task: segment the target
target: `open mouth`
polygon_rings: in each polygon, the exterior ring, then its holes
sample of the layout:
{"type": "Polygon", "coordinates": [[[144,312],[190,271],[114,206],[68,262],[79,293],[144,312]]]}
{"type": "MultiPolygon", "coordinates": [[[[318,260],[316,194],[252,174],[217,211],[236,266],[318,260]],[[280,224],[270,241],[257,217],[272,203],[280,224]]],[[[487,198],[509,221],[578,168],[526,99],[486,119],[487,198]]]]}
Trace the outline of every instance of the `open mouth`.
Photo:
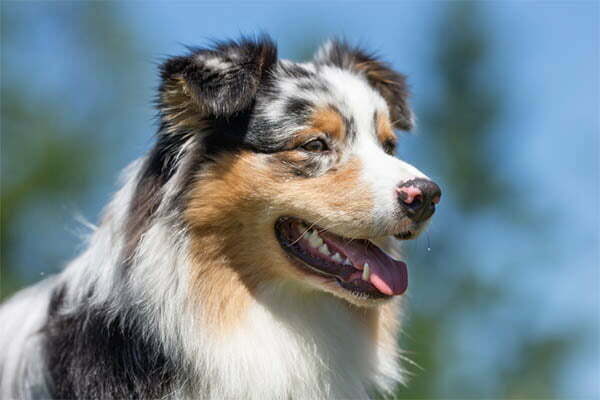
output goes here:
{"type": "Polygon", "coordinates": [[[407,266],[404,262],[393,259],[368,240],[347,238],[334,234],[316,226],[305,222],[297,218],[283,217],[278,220],[275,227],[277,237],[284,250],[300,262],[296,263],[309,272],[331,280],[336,283],[342,288],[360,297],[377,298],[385,298],[402,294],[407,290],[408,280],[407,266]]]}

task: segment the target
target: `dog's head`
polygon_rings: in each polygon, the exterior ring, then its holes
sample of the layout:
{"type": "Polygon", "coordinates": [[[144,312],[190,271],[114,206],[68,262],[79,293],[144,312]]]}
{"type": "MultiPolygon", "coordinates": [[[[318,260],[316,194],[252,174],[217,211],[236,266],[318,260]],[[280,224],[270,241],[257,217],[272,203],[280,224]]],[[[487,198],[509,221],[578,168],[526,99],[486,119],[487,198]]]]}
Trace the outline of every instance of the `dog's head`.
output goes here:
{"type": "Polygon", "coordinates": [[[161,120],[158,144],[148,159],[145,176],[151,186],[162,185],[163,198],[170,193],[199,246],[201,257],[226,258],[248,285],[258,285],[268,279],[284,279],[330,292],[356,304],[364,305],[404,293],[407,283],[406,265],[389,254],[389,242],[414,238],[424,228],[441,196],[440,188],[416,168],[394,157],[397,140],[394,129],[411,130],[413,117],[407,102],[407,90],[404,77],[373,56],[342,42],[330,41],[321,48],[311,62],[299,63],[278,59],[275,45],[265,37],[255,40],[221,43],[210,49],[193,49],[189,55],[170,59],[162,67],[162,81],[158,102],[161,120]]]}

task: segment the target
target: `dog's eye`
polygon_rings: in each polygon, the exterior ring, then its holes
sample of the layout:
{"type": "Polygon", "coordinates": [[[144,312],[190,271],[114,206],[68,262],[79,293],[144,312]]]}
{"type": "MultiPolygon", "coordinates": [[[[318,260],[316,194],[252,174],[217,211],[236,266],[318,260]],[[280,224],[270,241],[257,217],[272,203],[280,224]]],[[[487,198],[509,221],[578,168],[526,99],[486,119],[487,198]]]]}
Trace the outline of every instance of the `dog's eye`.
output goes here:
{"type": "Polygon", "coordinates": [[[390,155],[394,155],[396,148],[396,144],[395,142],[391,140],[388,140],[383,143],[383,148],[386,153],[390,155]]]}
{"type": "Polygon", "coordinates": [[[312,152],[323,152],[329,150],[329,149],[326,142],[322,139],[314,139],[306,143],[301,146],[304,150],[312,152]]]}

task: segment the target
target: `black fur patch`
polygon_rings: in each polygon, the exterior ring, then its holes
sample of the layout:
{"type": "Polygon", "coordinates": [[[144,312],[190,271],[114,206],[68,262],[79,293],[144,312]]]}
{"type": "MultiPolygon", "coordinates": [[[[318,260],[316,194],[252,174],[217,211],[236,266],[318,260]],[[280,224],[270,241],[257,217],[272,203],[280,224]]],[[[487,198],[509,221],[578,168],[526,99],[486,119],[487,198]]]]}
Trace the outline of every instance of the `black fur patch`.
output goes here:
{"type": "Polygon", "coordinates": [[[233,117],[227,118],[216,118],[211,121],[211,129],[214,133],[205,138],[204,145],[205,151],[204,158],[212,159],[217,154],[226,151],[232,152],[246,148],[253,148],[247,143],[248,139],[248,128],[252,114],[251,108],[233,117]]]}
{"type": "Polygon", "coordinates": [[[160,90],[163,94],[162,101],[166,111],[179,101],[179,94],[183,98],[191,98],[202,115],[227,116],[243,111],[251,104],[261,84],[268,76],[269,71],[275,64],[277,60],[277,48],[271,39],[267,36],[263,36],[255,40],[244,38],[238,41],[220,42],[213,48],[195,48],[188,56],[171,58],[164,63],[161,68],[161,75],[163,82],[160,90]]]}
{"type": "Polygon", "coordinates": [[[308,116],[313,108],[313,104],[309,101],[305,99],[299,98],[292,98],[287,101],[285,108],[287,115],[303,117],[304,116],[308,116]]]}
{"type": "Polygon", "coordinates": [[[305,78],[310,78],[314,76],[314,73],[299,65],[289,64],[281,64],[279,70],[289,77],[298,79],[305,78]]]}
{"type": "Polygon", "coordinates": [[[297,88],[300,90],[312,92],[317,92],[321,91],[323,92],[327,92],[327,86],[320,82],[312,80],[303,80],[298,83],[297,88]]]}
{"type": "Polygon", "coordinates": [[[50,385],[53,398],[63,399],[154,399],[162,397],[171,390],[175,381],[175,365],[164,353],[160,345],[148,335],[148,330],[129,316],[122,315],[108,320],[107,309],[83,306],[75,313],[62,316],[61,311],[64,294],[64,287],[54,291],[50,304],[48,321],[43,331],[45,338],[45,363],[51,379],[50,385]]]}

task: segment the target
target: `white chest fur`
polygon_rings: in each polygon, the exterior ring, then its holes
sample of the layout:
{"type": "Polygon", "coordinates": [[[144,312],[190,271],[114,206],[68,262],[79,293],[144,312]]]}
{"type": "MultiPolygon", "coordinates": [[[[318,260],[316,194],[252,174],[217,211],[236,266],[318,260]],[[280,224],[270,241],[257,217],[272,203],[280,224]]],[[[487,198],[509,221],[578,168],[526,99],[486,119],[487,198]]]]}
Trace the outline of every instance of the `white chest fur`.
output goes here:
{"type": "Polygon", "coordinates": [[[401,380],[395,348],[395,332],[385,332],[385,326],[395,325],[372,320],[370,325],[361,313],[367,311],[351,307],[343,301],[324,293],[312,292],[296,293],[280,289],[263,291],[249,308],[239,324],[230,332],[206,341],[201,347],[203,363],[200,373],[207,378],[208,385],[203,388],[208,398],[285,399],[367,399],[372,389],[389,390],[401,380]],[[385,338],[392,334],[392,343],[385,338]]]}

